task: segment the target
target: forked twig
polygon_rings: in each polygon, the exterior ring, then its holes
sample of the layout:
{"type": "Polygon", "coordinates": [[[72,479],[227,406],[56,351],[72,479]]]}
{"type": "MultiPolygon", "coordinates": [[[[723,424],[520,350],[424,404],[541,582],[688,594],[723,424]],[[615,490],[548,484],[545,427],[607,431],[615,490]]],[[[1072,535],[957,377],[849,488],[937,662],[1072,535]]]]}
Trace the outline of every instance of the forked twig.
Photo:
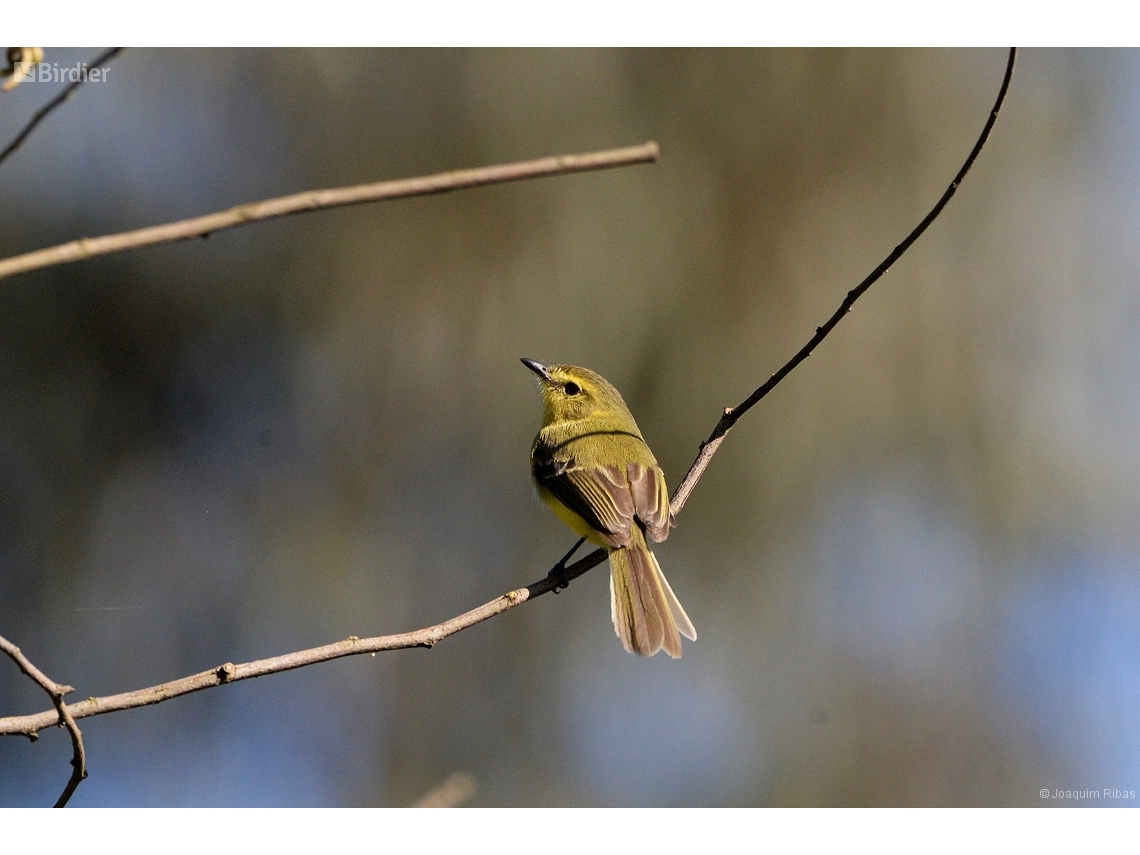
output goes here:
{"type": "MultiPolygon", "coordinates": [[[[54,806],[60,808],[65,806],[81,781],[87,777],[85,749],[81,732],[63,699],[64,695],[74,691],[73,687],[57,683],[49,678],[29,660],[15,644],[0,636],[0,649],[10,657],[24,673],[48,693],[51,698],[58,717],[55,724],[63,723],[69,733],[73,748],[72,773],[62,793],[54,806]]],[[[34,741],[38,736],[38,729],[20,732],[34,741]]]]}

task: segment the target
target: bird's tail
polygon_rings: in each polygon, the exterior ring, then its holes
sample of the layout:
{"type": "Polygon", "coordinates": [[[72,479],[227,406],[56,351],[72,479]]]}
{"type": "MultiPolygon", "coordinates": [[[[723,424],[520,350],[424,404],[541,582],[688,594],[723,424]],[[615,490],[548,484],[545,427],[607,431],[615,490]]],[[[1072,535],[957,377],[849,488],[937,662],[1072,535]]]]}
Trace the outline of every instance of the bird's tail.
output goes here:
{"type": "Polygon", "coordinates": [[[679,634],[696,641],[696,631],[670,587],[639,529],[634,527],[630,545],[610,550],[612,617],[615,629],[626,650],[645,655],[652,655],[662,648],[673,658],[680,658],[682,651],[679,634]]]}

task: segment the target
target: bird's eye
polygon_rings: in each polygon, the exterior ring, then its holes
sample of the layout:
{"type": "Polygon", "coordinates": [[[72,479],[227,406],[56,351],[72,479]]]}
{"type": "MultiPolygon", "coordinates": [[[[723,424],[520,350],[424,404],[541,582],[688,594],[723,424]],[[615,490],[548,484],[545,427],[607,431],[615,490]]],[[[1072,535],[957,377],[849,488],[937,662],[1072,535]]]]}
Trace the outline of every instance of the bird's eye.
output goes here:
{"type": "Polygon", "coordinates": [[[580,387],[575,383],[571,381],[566,383],[564,389],[567,395],[571,396],[576,395],[580,392],[580,387]]]}

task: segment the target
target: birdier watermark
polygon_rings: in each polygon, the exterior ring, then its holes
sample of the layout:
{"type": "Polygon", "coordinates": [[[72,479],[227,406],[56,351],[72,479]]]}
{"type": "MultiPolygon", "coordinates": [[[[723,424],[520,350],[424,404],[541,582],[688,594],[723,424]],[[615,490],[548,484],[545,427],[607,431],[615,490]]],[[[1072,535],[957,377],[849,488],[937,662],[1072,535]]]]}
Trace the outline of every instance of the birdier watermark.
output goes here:
{"type": "Polygon", "coordinates": [[[109,68],[96,67],[92,68],[85,62],[79,62],[70,66],[62,66],[58,63],[39,62],[29,65],[23,79],[23,83],[73,83],[77,82],[92,83],[103,83],[108,81],[109,68]]]}
{"type": "Polygon", "coordinates": [[[1073,790],[1041,788],[1038,793],[1042,800],[1071,801],[1102,801],[1135,800],[1137,791],[1113,788],[1093,789],[1077,789],[1073,790]]]}

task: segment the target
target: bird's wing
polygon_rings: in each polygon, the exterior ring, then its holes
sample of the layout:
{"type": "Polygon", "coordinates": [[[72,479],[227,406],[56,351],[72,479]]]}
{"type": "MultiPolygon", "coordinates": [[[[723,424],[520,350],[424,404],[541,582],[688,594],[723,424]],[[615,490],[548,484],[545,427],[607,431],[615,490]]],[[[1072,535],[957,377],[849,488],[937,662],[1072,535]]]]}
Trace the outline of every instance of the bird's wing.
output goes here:
{"type": "Polygon", "coordinates": [[[634,504],[626,474],[618,466],[582,467],[573,458],[557,460],[535,460],[534,475],[537,482],[568,508],[581,517],[599,534],[604,542],[613,549],[629,544],[630,530],[635,512],[634,504]]]}
{"type": "Polygon", "coordinates": [[[630,463],[626,466],[630,491],[636,516],[642,521],[650,538],[658,542],[666,539],[670,527],[673,523],[670,512],[670,502],[663,472],[658,466],[639,463],[630,463]]]}

